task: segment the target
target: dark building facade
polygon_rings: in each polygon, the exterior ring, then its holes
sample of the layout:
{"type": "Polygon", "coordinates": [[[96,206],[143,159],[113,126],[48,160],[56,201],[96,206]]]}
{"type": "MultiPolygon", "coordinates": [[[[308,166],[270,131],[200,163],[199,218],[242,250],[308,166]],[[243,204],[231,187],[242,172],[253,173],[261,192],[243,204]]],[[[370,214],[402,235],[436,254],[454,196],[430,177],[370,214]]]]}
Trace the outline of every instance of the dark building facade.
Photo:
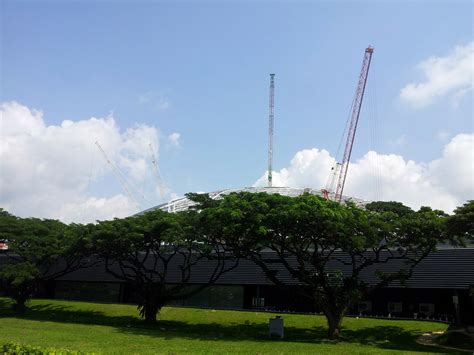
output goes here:
{"type": "MultiPolygon", "coordinates": [[[[349,312],[355,315],[428,319],[474,324],[474,247],[467,248],[442,248],[426,257],[415,269],[413,275],[404,286],[395,283],[374,292],[349,312]]],[[[282,266],[277,266],[282,279],[286,279],[287,287],[278,287],[269,281],[260,268],[248,260],[241,260],[238,267],[220,277],[216,283],[191,297],[183,300],[175,302],[171,305],[227,309],[247,309],[298,312],[319,312],[316,306],[299,292],[301,287],[298,282],[293,280],[282,266]]],[[[99,263],[88,268],[78,270],[43,285],[38,296],[51,298],[105,302],[133,303],[135,299],[134,292],[131,286],[117,279],[107,272],[103,264],[99,263]]],[[[196,265],[189,283],[189,288],[207,282],[210,265],[204,262],[196,265]]],[[[368,269],[362,277],[367,283],[374,284],[376,280],[374,270],[368,269]]],[[[176,283],[178,279],[171,274],[169,284],[176,283]]],[[[398,268],[397,264],[383,267],[398,268]]]]}

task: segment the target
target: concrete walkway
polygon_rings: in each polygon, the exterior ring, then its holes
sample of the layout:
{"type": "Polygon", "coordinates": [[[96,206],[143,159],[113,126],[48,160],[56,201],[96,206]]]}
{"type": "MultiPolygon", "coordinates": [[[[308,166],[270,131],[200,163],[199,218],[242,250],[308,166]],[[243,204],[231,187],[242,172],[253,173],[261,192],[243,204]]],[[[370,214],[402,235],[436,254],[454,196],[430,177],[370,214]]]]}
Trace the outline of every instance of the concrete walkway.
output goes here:
{"type": "MultiPolygon", "coordinates": [[[[440,336],[449,332],[429,332],[431,333],[426,333],[421,336],[416,340],[418,344],[429,346],[445,349],[474,354],[474,349],[462,349],[449,346],[440,345],[436,343],[436,339],[440,336]]],[[[448,331],[451,332],[462,332],[471,336],[473,335],[471,334],[470,334],[463,330],[455,330],[453,331],[448,331]]]]}

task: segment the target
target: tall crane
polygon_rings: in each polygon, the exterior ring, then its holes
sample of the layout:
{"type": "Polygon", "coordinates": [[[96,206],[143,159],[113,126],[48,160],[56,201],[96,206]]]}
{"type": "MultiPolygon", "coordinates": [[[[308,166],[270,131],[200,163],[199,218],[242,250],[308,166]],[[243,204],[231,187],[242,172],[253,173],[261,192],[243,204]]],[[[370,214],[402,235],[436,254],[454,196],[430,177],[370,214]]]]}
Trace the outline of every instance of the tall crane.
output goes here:
{"type": "Polygon", "coordinates": [[[337,180],[336,190],[334,196],[334,201],[341,202],[351,155],[356,131],[367,81],[372,56],[374,48],[370,46],[365,49],[363,62],[355,95],[351,108],[351,115],[344,153],[342,162],[336,164],[333,168],[331,181],[328,185],[325,190],[322,190],[323,194],[326,199],[329,199],[333,193],[334,183],[337,180]]]}
{"type": "Polygon", "coordinates": [[[326,188],[322,190],[324,198],[326,199],[330,199],[331,198],[330,194],[333,193],[335,186],[337,180],[340,172],[341,166],[342,164],[339,162],[335,162],[335,163],[331,169],[331,173],[326,185],[326,188]]]}
{"type": "Polygon", "coordinates": [[[275,74],[270,74],[270,84],[269,107],[269,128],[268,135],[269,133],[268,160],[268,187],[272,187],[272,174],[273,152],[273,141],[274,119],[274,91],[275,87],[274,80],[275,74]]]}
{"type": "Polygon", "coordinates": [[[361,71],[352,108],[351,120],[350,123],[342,162],[336,188],[335,199],[338,203],[341,201],[351,155],[356,131],[367,81],[372,56],[374,48],[370,46],[365,49],[363,62],[361,71]]]}
{"type": "Polygon", "coordinates": [[[128,183],[127,182],[120,172],[116,165],[110,160],[105,151],[99,143],[97,140],[95,143],[98,148],[101,152],[103,156],[106,161],[111,167],[114,174],[118,180],[124,190],[130,199],[130,200],[134,202],[138,209],[139,210],[141,210],[141,207],[137,200],[135,199],[130,190],[128,187],[128,183]]]}
{"type": "Polygon", "coordinates": [[[151,161],[155,171],[158,183],[160,194],[161,199],[164,203],[165,202],[164,197],[165,196],[164,185],[158,166],[156,156],[155,156],[152,144],[150,142],[149,146],[151,155],[151,161]]]}

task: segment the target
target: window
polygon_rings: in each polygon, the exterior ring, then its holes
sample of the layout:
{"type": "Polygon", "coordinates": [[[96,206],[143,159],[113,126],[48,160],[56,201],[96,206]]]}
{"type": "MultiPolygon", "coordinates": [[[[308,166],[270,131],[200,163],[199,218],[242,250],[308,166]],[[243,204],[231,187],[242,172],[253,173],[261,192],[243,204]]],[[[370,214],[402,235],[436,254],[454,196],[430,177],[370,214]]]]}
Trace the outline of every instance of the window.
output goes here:
{"type": "Polygon", "coordinates": [[[435,309],[434,304],[432,303],[420,303],[419,306],[419,312],[422,314],[426,315],[430,315],[434,313],[435,309]]]}
{"type": "Polygon", "coordinates": [[[372,305],[371,301],[360,301],[358,305],[358,311],[361,313],[370,313],[372,310],[372,305]]]}
{"type": "Polygon", "coordinates": [[[402,313],[403,311],[403,304],[400,302],[388,302],[388,312],[391,313],[402,313]]]}
{"type": "Polygon", "coordinates": [[[257,297],[253,297],[252,300],[252,307],[255,308],[263,308],[265,305],[265,299],[263,298],[257,297]]]}

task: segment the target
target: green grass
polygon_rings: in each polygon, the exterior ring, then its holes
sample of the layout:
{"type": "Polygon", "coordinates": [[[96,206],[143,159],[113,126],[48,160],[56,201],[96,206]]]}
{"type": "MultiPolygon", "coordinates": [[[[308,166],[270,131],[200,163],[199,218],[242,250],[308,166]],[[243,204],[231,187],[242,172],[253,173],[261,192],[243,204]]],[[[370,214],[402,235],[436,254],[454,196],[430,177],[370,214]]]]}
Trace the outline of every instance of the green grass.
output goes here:
{"type": "Polygon", "coordinates": [[[164,307],[155,326],[145,326],[138,316],[134,305],[104,304],[50,300],[33,300],[27,315],[20,317],[15,316],[10,309],[10,303],[5,299],[0,299],[0,345],[11,342],[32,346],[51,347],[99,353],[164,353],[168,354],[189,353],[205,353],[288,354],[299,353],[314,354],[323,353],[346,354],[393,353],[415,353],[446,352],[417,344],[415,340],[421,333],[446,330],[447,325],[433,322],[346,318],[343,324],[344,340],[335,342],[326,339],[326,324],[324,316],[283,314],[285,324],[285,340],[270,340],[267,336],[268,318],[274,315],[268,313],[208,310],[164,307]]]}

